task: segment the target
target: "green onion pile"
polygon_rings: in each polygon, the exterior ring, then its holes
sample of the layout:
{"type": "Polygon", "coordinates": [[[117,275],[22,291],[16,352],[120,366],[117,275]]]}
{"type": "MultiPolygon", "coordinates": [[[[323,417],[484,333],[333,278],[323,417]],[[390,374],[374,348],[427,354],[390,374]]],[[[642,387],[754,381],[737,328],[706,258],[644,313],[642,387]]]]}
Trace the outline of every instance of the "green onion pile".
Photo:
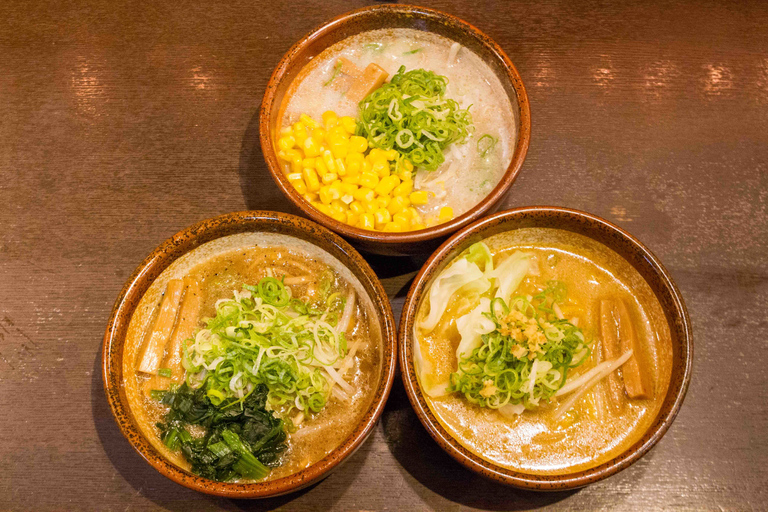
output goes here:
{"type": "Polygon", "coordinates": [[[338,324],[346,302],[336,293],[327,298],[325,310],[315,310],[309,304],[292,297],[290,289],[280,280],[266,276],[256,286],[244,285],[242,291],[233,291],[233,298],[217,301],[215,317],[208,320],[206,328],[199,331],[193,340],[188,340],[184,347],[184,365],[187,370],[187,383],[193,388],[204,388],[207,396],[215,406],[231,399],[241,402],[262,383],[268,390],[268,402],[271,408],[287,414],[294,410],[307,414],[316,413],[323,409],[335,383],[341,387],[334,392],[352,394],[352,388],[335,369],[347,353],[347,339],[338,324]]]}
{"type": "Polygon", "coordinates": [[[468,401],[482,407],[497,409],[508,405],[521,405],[528,409],[536,408],[541,400],[549,400],[565,383],[568,370],[577,367],[586,361],[590,354],[583,332],[567,320],[558,318],[553,308],[554,304],[565,299],[566,291],[562,282],[550,281],[547,288],[535,297],[515,296],[508,303],[497,297],[490,301],[490,311],[483,314],[495,323],[496,328],[492,332],[482,335],[482,344],[465,357],[459,360],[458,371],[451,374],[448,391],[462,393],[468,401]]]}
{"type": "Polygon", "coordinates": [[[391,80],[375,90],[360,102],[359,120],[356,135],[367,137],[369,146],[385,150],[395,149],[402,157],[407,158],[414,166],[434,172],[445,159],[443,152],[450,143],[463,143],[473,125],[469,109],[461,109],[455,100],[444,98],[448,81],[445,77],[423,69],[405,71],[405,66],[401,66],[391,80]]]}

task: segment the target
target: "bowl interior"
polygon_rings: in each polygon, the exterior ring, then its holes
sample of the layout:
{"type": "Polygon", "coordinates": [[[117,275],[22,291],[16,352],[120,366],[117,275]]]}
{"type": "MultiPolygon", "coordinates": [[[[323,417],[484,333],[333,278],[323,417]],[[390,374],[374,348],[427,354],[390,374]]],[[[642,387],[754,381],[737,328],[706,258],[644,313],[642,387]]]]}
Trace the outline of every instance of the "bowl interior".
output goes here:
{"type": "MultiPolygon", "coordinates": [[[[283,192],[311,218],[361,244],[364,249],[376,251],[376,245],[409,243],[443,237],[472,222],[497,204],[512,184],[518,173],[527,152],[530,135],[530,112],[527,96],[518,72],[502,49],[490,38],[471,25],[447,14],[425,8],[403,5],[384,5],[365,8],[343,15],[327,23],[294,45],[279,63],[270,80],[264,97],[260,119],[260,132],[262,149],[270,171],[283,192]],[[483,59],[499,79],[512,105],[516,128],[515,150],[509,167],[497,186],[477,205],[464,214],[447,223],[418,231],[399,233],[374,232],[350,226],[325,215],[311,207],[295,190],[282,173],[275,149],[283,112],[282,105],[285,96],[291,94],[294,81],[311,61],[329,47],[353,35],[381,28],[408,28],[431,32],[459,42],[483,59]]],[[[405,254],[412,253],[405,244],[402,249],[405,254]]]]}
{"type": "Polygon", "coordinates": [[[388,396],[394,375],[396,342],[393,316],[385,291],[371,269],[358,253],[339,237],[312,222],[285,214],[258,211],[229,214],[202,222],[179,233],[158,247],[135,271],[124,287],[113,310],[104,339],[103,354],[104,383],[108,401],[121,431],[137,451],[162,474],[183,485],[206,493],[234,497],[260,497],[273,496],[297,490],[320,479],[356,450],[372,431],[388,396]],[[131,410],[123,381],[123,354],[130,321],[141,299],[156,279],[172,264],[204,244],[242,233],[272,233],[290,236],[320,248],[342,263],[359,282],[370,300],[374,314],[373,322],[377,324],[381,334],[382,354],[380,378],[367,411],[348,437],[325,457],[303,470],[285,477],[261,483],[225,483],[212,481],[187,472],[164,458],[141,431],[131,410]]]}
{"type": "Polygon", "coordinates": [[[633,237],[619,228],[597,217],[579,211],[552,207],[530,207],[501,212],[484,219],[455,235],[443,244],[417,275],[405,303],[400,325],[400,359],[403,378],[407,393],[420,419],[432,436],[450,455],[469,468],[500,482],[518,487],[545,490],[555,490],[579,487],[609,476],[625,468],[640,458],[662,437],[675,417],[685,395],[690,377],[693,353],[691,328],[684,302],[671,277],[654,255],[633,237]],[[649,428],[639,440],[618,456],[602,465],[581,471],[558,475],[543,475],[518,472],[498,466],[470,452],[448,433],[432,412],[422,394],[413,363],[413,327],[416,315],[428,287],[441,270],[470,245],[496,234],[523,228],[551,228],[573,232],[590,238],[606,246],[628,262],[646,282],[660,303],[670,330],[672,346],[672,371],[670,383],[659,412],[649,428]]]}

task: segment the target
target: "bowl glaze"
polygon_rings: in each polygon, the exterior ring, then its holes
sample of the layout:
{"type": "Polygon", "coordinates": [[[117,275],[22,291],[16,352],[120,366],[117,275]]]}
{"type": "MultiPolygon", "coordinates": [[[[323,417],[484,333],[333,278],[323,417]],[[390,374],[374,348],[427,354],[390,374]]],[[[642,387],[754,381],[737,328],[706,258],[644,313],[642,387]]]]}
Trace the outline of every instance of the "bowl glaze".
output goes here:
{"type": "Polygon", "coordinates": [[[340,16],[326,23],[303,38],[288,51],[279,63],[268,82],[262,103],[259,122],[261,148],[271,175],[284,194],[309,218],[342,235],[356,247],[367,252],[390,255],[406,255],[431,252],[449,235],[497,208],[508,192],[519,173],[528,149],[530,137],[530,110],[527,95],[520,75],[506,54],[492,39],[470,24],[446,13],[420,7],[405,5],[377,5],[356,10],[340,16]],[[517,140],[511,162],[497,186],[479,203],[467,212],[449,222],[418,231],[398,233],[372,231],[350,226],[325,215],[311,206],[291,185],[282,171],[275,150],[281,104],[293,81],[309,62],[327,48],[348,37],[364,32],[384,28],[411,28],[435,33],[459,42],[483,58],[499,78],[513,106],[517,129],[517,140]]]}
{"type": "Polygon", "coordinates": [[[549,491],[578,488],[605,478],[619,472],[638,460],[658,442],[671,425],[683,402],[691,376],[693,357],[693,343],[691,325],[683,298],[670,275],[657,258],[632,235],[603,219],[581,211],[556,207],[534,206],[503,211],[487,217],[456,233],[435,252],[418,273],[405,300],[399,328],[399,355],[403,382],[409,398],[419,418],[429,433],[446,452],[466,467],[500,483],[520,488],[549,491]],[[646,281],[658,299],[670,328],[672,344],[672,370],[670,384],[658,415],[641,439],[612,460],[593,468],[562,475],[538,475],[519,472],[498,466],[468,451],[446,431],[429,408],[422,394],[415,370],[413,358],[413,327],[418,308],[434,277],[459,254],[472,244],[498,233],[533,227],[561,229],[583,235],[603,244],[628,261],[646,281]]]}
{"type": "Polygon", "coordinates": [[[109,320],[103,342],[102,363],[104,386],[107,399],[120,430],[137,452],[158,471],[175,482],[195,490],[210,494],[235,498],[257,498],[281,495],[298,490],[322,479],[359,448],[371,433],[383,409],[391,388],[396,368],[396,334],[393,314],[387,295],[372,269],[352,247],[338,236],[313,222],[288,214],[260,211],[249,211],[228,214],[202,221],[178,233],[156,248],[135,270],[119,294],[109,320]],[[307,241],[323,249],[339,260],[357,277],[370,298],[381,331],[383,347],[382,371],[380,381],[373,395],[372,403],[360,422],[344,442],[322,459],[303,470],[283,478],[261,483],[231,483],[211,481],[184,470],[166,460],[151,444],[136,424],[124,391],[122,369],[123,350],[129,323],[140,300],[155,279],[178,258],[205,243],[226,236],[246,232],[272,232],[291,236],[307,241]]]}

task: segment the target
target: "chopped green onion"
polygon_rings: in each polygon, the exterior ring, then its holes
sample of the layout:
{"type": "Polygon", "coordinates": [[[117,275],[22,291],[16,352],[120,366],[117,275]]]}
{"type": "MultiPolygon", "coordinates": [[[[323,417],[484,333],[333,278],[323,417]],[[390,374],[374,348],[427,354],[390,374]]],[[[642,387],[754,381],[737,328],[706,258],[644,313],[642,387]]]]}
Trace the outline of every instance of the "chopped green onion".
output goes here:
{"type": "Polygon", "coordinates": [[[330,78],[325,82],[323,84],[324,87],[330,85],[335,79],[341,70],[342,64],[339,60],[334,66],[333,72],[330,78]]]}
{"type": "Polygon", "coordinates": [[[486,157],[489,152],[494,148],[497,142],[496,138],[489,134],[485,134],[477,140],[477,148],[479,153],[482,158],[486,157]]]}
{"type": "Polygon", "coordinates": [[[416,48],[416,49],[409,51],[403,53],[403,55],[409,55],[417,53],[421,51],[423,49],[421,48],[416,48]]]}
{"type": "Polygon", "coordinates": [[[160,376],[168,378],[172,377],[172,370],[168,368],[160,368],[157,373],[160,376]]]}
{"type": "Polygon", "coordinates": [[[359,103],[359,119],[356,134],[367,138],[369,146],[385,150],[395,149],[402,157],[406,158],[415,166],[434,172],[445,160],[443,152],[451,143],[463,143],[472,128],[472,120],[469,109],[461,109],[455,100],[444,98],[448,81],[445,77],[423,69],[405,71],[405,66],[401,66],[391,80],[375,90],[359,103]]]}

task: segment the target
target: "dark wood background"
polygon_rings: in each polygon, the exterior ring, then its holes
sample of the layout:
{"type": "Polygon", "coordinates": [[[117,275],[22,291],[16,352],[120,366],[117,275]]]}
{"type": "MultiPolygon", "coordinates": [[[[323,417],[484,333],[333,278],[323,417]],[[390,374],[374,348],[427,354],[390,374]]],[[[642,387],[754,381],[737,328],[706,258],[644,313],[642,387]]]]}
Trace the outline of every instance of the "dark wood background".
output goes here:
{"type": "MultiPolygon", "coordinates": [[[[256,510],[267,509],[316,510],[603,509],[765,509],[768,501],[768,408],[766,404],[768,323],[768,2],[721,2],[686,0],[665,2],[555,1],[545,2],[428,1],[428,5],[462,17],[495,38],[518,66],[530,96],[533,134],[529,154],[506,205],[552,204],[579,208],[607,218],[634,233],[660,257],[677,280],[691,314],[696,340],[694,375],[685,404],[667,436],[642,460],[621,474],[577,492],[538,494],[499,487],[460,467],[436,446],[416,418],[398,381],[374,437],[328,479],[304,492],[258,503],[206,497],[170,482],[145,463],[121,436],[106,405],[100,374],[101,340],[110,309],[124,281],[144,256],[170,235],[201,219],[241,209],[292,210],[267,175],[258,144],[257,111],[268,76],[288,47],[322,21],[367,3],[349,0],[308,2],[200,1],[142,2],[4,1],[0,3],[0,464],[0,510],[256,510]]],[[[419,262],[371,258],[391,296],[397,313],[419,262]]]]}

